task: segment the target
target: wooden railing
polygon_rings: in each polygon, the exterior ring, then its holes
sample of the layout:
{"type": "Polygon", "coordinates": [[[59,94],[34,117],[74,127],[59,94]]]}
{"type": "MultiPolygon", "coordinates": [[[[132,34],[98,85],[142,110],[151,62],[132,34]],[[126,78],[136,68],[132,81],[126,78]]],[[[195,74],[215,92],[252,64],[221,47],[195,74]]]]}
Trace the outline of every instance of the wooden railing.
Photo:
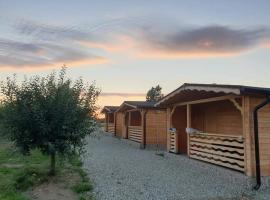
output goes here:
{"type": "Polygon", "coordinates": [[[142,135],[143,131],[141,126],[128,126],[128,138],[133,141],[141,143],[142,141],[142,135]]]}
{"type": "Polygon", "coordinates": [[[201,133],[197,134],[189,134],[189,153],[190,157],[196,159],[208,162],[230,168],[240,171],[244,171],[245,166],[244,157],[244,140],[242,136],[225,135],[215,134],[201,133]]]}
{"type": "Polygon", "coordinates": [[[176,132],[174,131],[170,131],[170,140],[169,138],[170,142],[170,150],[169,151],[173,153],[177,153],[177,139],[178,141],[177,137],[178,137],[176,132]]]}
{"type": "Polygon", "coordinates": [[[115,127],[114,123],[109,123],[108,126],[108,132],[111,133],[115,133],[115,127]]]}

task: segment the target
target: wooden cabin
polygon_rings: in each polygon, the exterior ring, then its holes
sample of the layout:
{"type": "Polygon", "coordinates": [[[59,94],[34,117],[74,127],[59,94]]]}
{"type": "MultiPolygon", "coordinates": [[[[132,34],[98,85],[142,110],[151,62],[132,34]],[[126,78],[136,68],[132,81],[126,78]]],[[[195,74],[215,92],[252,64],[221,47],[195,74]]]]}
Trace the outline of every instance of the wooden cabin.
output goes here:
{"type": "Polygon", "coordinates": [[[124,101],[121,105],[117,111],[117,115],[120,117],[117,119],[117,134],[121,135],[122,138],[131,140],[140,144],[142,148],[149,147],[157,147],[161,149],[166,148],[167,140],[166,132],[167,128],[166,119],[166,109],[158,108],[154,107],[155,102],[139,101],[124,101]]]}
{"type": "Polygon", "coordinates": [[[104,106],[104,107],[101,111],[105,116],[105,132],[106,132],[110,133],[115,134],[115,129],[116,129],[115,125],[115,120],[116,116],[115,115],[115,111],[120,107],[118,106],[104,106]]]}
{"type": "MultiPolygon", "coordinates": [[[[269,98],[270,92],[270,88],[262,88],[234,85],[200,84],[183,84],[183,85],[160,100],[155,106],[167,107],[167,144],[168,151],[187,155],[191,158],[211,163],[240,171],[251,177],[256,174],[255,154],[254,125],[253,112],[255,107],[262,102],[269,98]]],[[[260,165],[259,169],[262,176],[270,176],[270,103],[260,109],[258,113],[259,151],[260,161],[260,165]]]]}

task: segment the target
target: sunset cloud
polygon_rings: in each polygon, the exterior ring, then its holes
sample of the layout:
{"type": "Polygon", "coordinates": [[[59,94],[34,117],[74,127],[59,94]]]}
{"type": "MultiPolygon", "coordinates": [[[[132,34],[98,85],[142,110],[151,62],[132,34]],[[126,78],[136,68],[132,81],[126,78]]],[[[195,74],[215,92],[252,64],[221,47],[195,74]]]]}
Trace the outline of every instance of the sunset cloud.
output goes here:
{"type": "Polygon", "coordinates": [[[19,38],[15,37],[16,39],[11,40],[11,39],[0,38],[0,68],[10,68],[23,69],[30,68],[37,69],[47,67],[61,66],[64,64],[71,66],[93,65],[108,62],[108,59],[103,56],[99,55],[95,52],[81,46],[75,41],[82,40],[90,41],[93,39],[98,39],[77,27],[61,26],[52,25],[40,23],[28,20],[19,20],[9,24],[19,38]]]}
{"type": "Polygon", "coordinates": [[[76,47],[55,44],[42,42],[38,43],[22,42],[0,39],[0,67],[3,68],[34,68],[56,66],[60,66],[64,64],[72,65],[76,66],[81,65],[102,63],[106,62],[106,59],[100,56],[96,56],[89,53],[76,47]]]}
{"type": "Polygon", "coordinates": [[[111,57],[115,54],[127,55],[132,56],[137,59],[151,58],[152,59],[169,59],[192,58],[215,57],[235,56],[258,48],[269,48],[270,40],[270,32],[269,28],[262,27],[246,28],[241,28],[219,25],[191,26],[183,26],[171,23],[165,27],[153,22],[129,23],[125,21],[117,21],[117,26],[109,26],[110,23],[100,25],[97,30],[92,27],[79,25],[67,26],[54,25],[25,20],[21,20],[11,25],[15,33],[19,35],[22,39],[8,40],[4,38],[0,39],[0,68],[36,68],[57,66],[65,64],[69,66],[77,66],[98,64],[109,62],[107,56],[111,57]],[[108,26],[105,31],[103,30],[108,26]]]}
{"type": "Polygon", "coordinates": [[[270,34],[269,30],[265,28],[245,29],[238,29],[227,26],[214,25],[214,26],[197,27],[189,28],[173,32],[167,33],[155,34],[158,32],[152,31],[144,31],[141,37],[142,41],[141,46],[147,49],[145,53],[139,54],[146,57],[148,56],[167,57],[183,57],[226,56],[237,54],[259,47],[263,46],[263,41],[270,38],[270,34]]]}
{"type": "Polygon", "coordinates": [[[132,33],[130,30],[122,31],[119,35],[115,34],[114,39],[110,42],[88,41],[90,42],[85,41],[81,43],[86,46],[96,48],[100,48],[106,51],[114,53],[121,53],[125,54],[129,53],[133,54],[133,56],[141,58],[190,58],[215,57],[234,56],[258,48],[269,48],[270,40],[270,30],[266,28],[256,28],[250,29],[238,28],[234,28],[227,26],[216,25],[200,27],[192,26],[183,28],[172,28],[168,31],[155,27],[149,25],[147,29],[142,25],[138,30],[138,26],[132,33]]]}

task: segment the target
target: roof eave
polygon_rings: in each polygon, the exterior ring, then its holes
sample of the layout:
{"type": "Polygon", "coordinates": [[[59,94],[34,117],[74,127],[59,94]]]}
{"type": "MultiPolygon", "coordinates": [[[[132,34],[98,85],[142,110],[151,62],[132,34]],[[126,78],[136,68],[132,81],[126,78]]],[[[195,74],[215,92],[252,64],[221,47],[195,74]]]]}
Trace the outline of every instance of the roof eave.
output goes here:
{"type": "Polygon", "coordinates": [[[156,107],[160,106],[163,103],[172,98],[176,95],[183,91],[187,90],[198,91],[213,92],[218,93],[223,92],[229,94],[241,95],[241,88],[225,88],[217,86],[197,85],[187,84],[186,84],[184,84],[177,89],[163,98],[154,105],[156,107]]]}

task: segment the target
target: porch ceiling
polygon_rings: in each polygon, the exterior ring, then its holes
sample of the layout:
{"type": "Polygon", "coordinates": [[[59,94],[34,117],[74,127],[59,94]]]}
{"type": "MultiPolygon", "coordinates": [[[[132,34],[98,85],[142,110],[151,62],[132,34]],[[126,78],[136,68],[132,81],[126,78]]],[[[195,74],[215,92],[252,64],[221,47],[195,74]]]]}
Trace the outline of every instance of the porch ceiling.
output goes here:
{"type": "Polygon", "coordinates": [[[270,88],[263,88],[247,86],[237,85],[230,85],[208,84],[194,84],[186,83],[181,86],[172,92],[167,95],[154,105],[157,106],[165,106],[177,103],[192,101],[222,96],[227,95],[270,95],[270,88]]]}
{"type": "Polygon", "coordinates": [[[206,99],[214,97],[218,97],[223,96],[228,94],[229,93],[221,92],[206,91],[190,90],[184,90],[170,97],[163,102],[160,103],[160,105],[171,105],[173,104],[185,102],[199,100],[206,99]]]}

